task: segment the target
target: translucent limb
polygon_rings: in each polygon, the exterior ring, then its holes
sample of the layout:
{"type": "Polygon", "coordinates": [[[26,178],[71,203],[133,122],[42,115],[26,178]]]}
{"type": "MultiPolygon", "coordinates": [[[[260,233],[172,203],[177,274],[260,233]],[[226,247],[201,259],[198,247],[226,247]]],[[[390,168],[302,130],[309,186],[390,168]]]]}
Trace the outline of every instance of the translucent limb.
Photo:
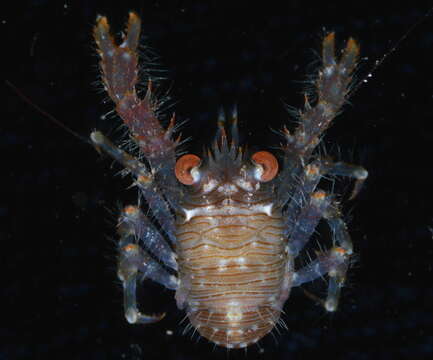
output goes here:
{"type": "Polygon", "coordinates": [[[350,164],[343,162],[338,162],[334,163],[327,161],[325,165],[326,167],[326,174],[338,176],[350,177],[356,179],[355,184],[349,199],[353,199],[358,194],[361,189],[364,182],[368,176],[368,171],[362,167],[357,165],[350,164]]]}
{"type": "Polygon", "coordinates": [[[368,176],[368,172],[363,167],[343,162],[335,162],[335,163],[328,159],[318,159],[306,166],[304,171],[301,175],[301,177],[297,182],[297,189],[292,195],[288,194],[281,198],[285,201],[289,200],[284,213],[286,217],[285,227],[286,226],[285,234],[291,237],[291,233],[297,226],[298,217],[303,217],[299,213],[310,200],[310,195],[316,188],[321,178],[326,175],[350,177],[356,179],[356,181],[350,197],[351,200],[358,194],[361,189],[364,182],[368,176]]]}
{"type": "Polygon", "coordinates": [[[123,210],[119,220],[119,231],[124,235],[128,234],[135,235],[138,240],[143,242],[145,248],[158,258],[163,264],[177,271],[177,265],[175,253],[171,249],[169,245],[155,227],[140,210],[138,207],[132,206],[127,206],[123,210]]]}
{"type": "Polygon", "coordinates": [[[289,247],[291,256],[296,257],[306,245],[320,220],[324,215],[325,210],[328,208],[331,202],[331,196],[327,195],[322,191],[317,191],[311,195],[310,203],[304,207],[299,215],[298,220],[294,229],[289,238],[289,247]]]}
{"type": "Polygon", "coordinates": [[[336,206],[328,206],[324,212],[323,216],[328,222],[334,234],[333,240],[334,244],[333,248],[328,251],[323,253],[319,253],[318,258],[294,274],[292,286],[298,286],[304,283],[312,281],[327,274],[329,275],[328,294],[325,301],[319,299],[311,294],[306,293],[314,299],[322,304],[326,310],[332,312],[336,310],[338,306],[338,302],[341,288],[344,286],[347,270],[349,266],[350,257],[353,252],[353,246],[345,224],[341,218],[336,206]]]}
{"type": "Polygon", "coordinates": [[[124,300],[124,311],[126,319],[130,323],[152,323],[161,320],[166,314],[151,315],[143,314],[139,311],[137,306],[136,291],[137,280],[140,274],[144,278],[149,278],[161,284],[170,289],[176,289],[178,282],[177,278],[169,273],[157,262],[153,259],[135,243],[135,235],[131,235],[128,231],[121,227],[119,231],[121,235],[120,246],[120,253],[118,265],[118,278],[123,282],[124,300]]]}
{"type": "Polygon", "coordinates": [[[284,235],[293,238],[292,233],[296,228],[298,224],[298,217],[303,216],[299,213],[305,206],[309,206],[310,197],[316,188],[322,176],[320,168],[322,164],[318,161],[314,161],[314,162],[306,166],[300,179],[296,180],[297,186],[297,190],[292,194],[286,194],[285,198],[291,197],[286,207],[284,213],[286,217],[284,235]]]}
{"type": "Polygon", "coordinates": [[[175,229],[174,218],[165,199],[160,192],[159,187],[155,184],[154,177],[147,169],[145,165],[132,156],[116,146],[99,131],[91,132],[91,140],[96,148],[105,152],[121,164],[137,179],[136,184],[141,190],[143,196],[155,217],[172,242],[175,243],[175,229]]]}

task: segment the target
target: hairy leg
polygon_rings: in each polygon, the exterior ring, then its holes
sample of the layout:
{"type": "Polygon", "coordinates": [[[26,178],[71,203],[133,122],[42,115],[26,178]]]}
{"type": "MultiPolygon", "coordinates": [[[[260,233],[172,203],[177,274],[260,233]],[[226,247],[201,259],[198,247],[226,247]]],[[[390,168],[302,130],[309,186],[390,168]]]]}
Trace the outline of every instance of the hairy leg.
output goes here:
{"type": "MultiPolygon", "coordinates": [[[[329,159],[317,159],[305,167],[303,172],[297,182],[297,188],[293,194],[286,195],[286,199],[290,195],[290,199],[286,206],[284,213],[286,217],[285,226],[285,235],[293,239],[292,233],[298,225],[298,218],[305,218],[305,215],[300,214],[301,211],[308,211],[308,210],[301,210],[309,206],[311,194],[314,192],[321,178],[326,175],[350,177],[356,179],[355,184],[350,199],[353,199],[359,192],[368,175],[367,170],[360,166],[341,162],[333,162],[329,159]]],[[[309,240],[306,237],[305,241],[309,240]]],[[[317,225],[318,219],[315,224],[317,225]]]]}
{"type": "Polygon", "coordinates": [[[147,93],[143,99],[139,98],[136,89],[138,81],[138,54],[137,50],[140,34],[141,23],[139,17],[134,13],[130,11],[127,27],[121,44],[117,45],[110,31],[109,25],[106,17],[99,16],[94,30],[94,36],[99,54],[101,59],[100,64],[103,82],[109,95],[116,105],[116,111],[130,130],[132,137],[137,143],[141,151],[149,162],[156,177],[156,182],[167,184],[167,196],[176,197],[175,188],[175,178],[171,176],[175,163],[175,151],[177,142],[172,140],[172,134],[174,130],[174,117],[166,130],[162,127],[157,117],[158,102],[152,95],[151,81],[149,80],[147,93]]]}
{"type": "Polygon", "coordinates": [[[176,256],[168,244],[152,223],[148,219],[140,210],[137,206],[126,206],[122,212],[119,221],[119,227],[124,227],[121,232],[130,231],[131,235],[135,235],[138,241],[142,242],[146,250],[150,251],[155,256],[166,266],[174,270],[178,268],[176,260],[176,256]]]}
{"type": "Polygon", "coordinates": [[[359,165],[355,165],[343,162],[334,162],[327,160],[325,163],[325,173],[329,175],[338,176],[350,177],[355,179],[355,184],[350,197],[349,200],[354,198],[358,194],[361,189],[364,182],[368,176],[368,171],[359,165]]]}
{"type": "Polygon", "coordinates": [[[323,212],[323,216],[328,222],[333,233],[333,247],[329,250],[318,254],[317,258],[303,268],[294,273],[292,287],[298,286],[304,283],[312,281],[327,274],[329,276],[328,293],[326,300],[322,301],[313,296],[312,297],[321,302],[327,311],[335,311],[338,306],[338,301],[341,289],[344,285],[347,270],[349,266],[350,257],[353,253],[353,245],[345,224],[341,217],[336,204],[330,204],[323,212]]]}
{"type": "MultiPolygon", "coordinates": [[[[124,310],[126,319],[130,323],[151,323],[161,320],[165,314],[153,315],[142,314],[137,308],[136,290],[137,282],[140,277],[150,279],[161,284],[170,289],[177,289],[178,282],[177,278],[166,270],[155,260],[150,257],[137,243],[138,235],[152,236],[152,231],[148,232],[144,231],[140,234],[136,234],[137,226],[137,221],[125,221],[125,217],[122,215],[118,230],[120,235],[119,250],[120,252],[118,264],[118,278],[122,281],[124,294],[124,310]]],[[[145,243],[149,239],[144,238],[142,239],[145,243]]]]}
{"type": "Polygon", "coordinates": [[[99,131],[95,131],[90,135],[91,140],[96,148],[105,152],[125,167],[125,169],[131,173],[136,180],[135,184],[139,187],[143,196],[155,217],[172,242],[175,243],[175,227],[174,218],[165,199],[154,179],[154,175],[148,171],[145,165],[132,156],[116,146],[99,131]]]}
{"type": "Polygon", "coordinates": [[[307,94],[305,97],[305,103],[303,111],[299,111],[298,118],[299,124],[292,134],[286,128],[284,131],[287,143],[284,149],[285,153],[283,171],[280,177],[280,196],[291,192],[293,187],[294,176],[299,176],[300,171],[309,161],[313,151],[320,141],[320,137],[329,126],[332,120],[337,116],[347,99],[349,94],[353,71],[356,67],[359,51],[359,46],[351,37],[347,42],[346,46],[338,60],[335,55],[335,37],[334,33],[330,33],[323,39],[322,52],[322,66],[315,82],[315,88],[317,97],[317,101],[314,105],[310,105],[307,94]]]}
{"type": "Polygon", "coordinates": [[[299,214],[296,225],[293,230],[290,236],[288,245],[291,257],[297,257],[311,237],[317,225],[332,201],[332,197],[326,194],[322,191],[317,191],[312,194],[310,198],[309,204],[306,204],[299,214]]]}

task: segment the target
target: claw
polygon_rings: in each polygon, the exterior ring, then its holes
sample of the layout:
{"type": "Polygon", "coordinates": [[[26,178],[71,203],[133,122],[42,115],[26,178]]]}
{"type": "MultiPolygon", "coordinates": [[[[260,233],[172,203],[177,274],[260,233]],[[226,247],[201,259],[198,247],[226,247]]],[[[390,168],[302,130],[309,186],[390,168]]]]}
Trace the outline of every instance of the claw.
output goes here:
{"type": "Polygon", "coordinates": [[[139,312],[135,309],[131,308],[125,313],[125,317],[129,324],[148,324],[158,322],[164,318],[166,314],[167,313],[164,313],[152,315],[143,314],[139,312]]]}

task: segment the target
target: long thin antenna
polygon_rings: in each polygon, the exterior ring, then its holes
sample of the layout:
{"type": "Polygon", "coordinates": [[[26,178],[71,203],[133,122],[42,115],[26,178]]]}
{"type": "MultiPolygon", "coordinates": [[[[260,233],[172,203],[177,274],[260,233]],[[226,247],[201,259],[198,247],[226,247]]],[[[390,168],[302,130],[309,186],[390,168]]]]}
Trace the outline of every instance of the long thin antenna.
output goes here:
{"type": "Polygon", "coordinates": [[[384,62],[388,57],[390,55],[396,51],[412,32],[430,16],[432,15],[433,11],[433,7],[431,7],[418,21],[412,24],[402,37],[399,38],[390,49],[390,50],[385,53],[379,60],[376,60],[374,65],[371,71],[364,77],[362,81],[358,82],[350,91],[350,96],[353,96],[359,89],[363,84],[367,82],[367,78],[371,78],[376,71],[384,62]]]}
{"type": "Polygon", "coordinates": [[[90,140],[80,135],[68,127],[52,115],[43,109],[33,102],[13,84],[9,80],[5,80],[6,85],[10,87],[21,99],[40,113],[46,117],[51,121],[75,137],[88,144],[93,146],[90,140]]]}

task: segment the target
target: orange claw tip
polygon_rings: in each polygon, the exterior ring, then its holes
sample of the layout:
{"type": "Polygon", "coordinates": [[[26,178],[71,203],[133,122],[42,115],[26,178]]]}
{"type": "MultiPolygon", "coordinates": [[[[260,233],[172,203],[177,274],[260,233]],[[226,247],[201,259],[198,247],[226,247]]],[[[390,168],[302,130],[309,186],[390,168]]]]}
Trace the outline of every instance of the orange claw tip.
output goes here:
{"type": "Polygon", "coordinates": [[[138,210],[136,206],[128,205],[130,206],[126,206],[123,211],[124,211],[125,214],[131,216],[131,215],[135,215],[138,211],[138,210]]]}
{"type": "Polygon", "coordinates": [[[140,19],[136,12],[132,11],[130,11],[129,14],[129,22],[135,22],[140,21],[140,19]]]}
{"type": "Polygon", "coordinates": [[[352,37],[347,41],[346,50],[348,52],[352,52],[356,54],[357,54],[361,51],[360,50],[358,43],[352,37]]]}
{"type": "Polygon", "coordinates": [[[347,252],[344,248],[340,247],[335,247],[334,250],[334,252],[339,254],[340,255],[345,255],[347,252]]]}
{"type": "Polygon", "coordinates": [[[152,178],[148,176],[140,175],[137,178],[137,183],[141,184],[142,185],[146,185],[152,182],[152,178]]]}
{"type": "Polygon", "coordinates": [[[135,244],[129,244],[125,246],[124,246],[122,250],[126,252],[132,252],[137,250],[138,248],[139,247],[135,244]]]}
{"type": "Polygon", "coordinates": [[[320,191],[320,190],[315,192],[310,196],[313,198],[317,200],[324,200],[326,196],[326,193],[324,191],[320,191]]]}
{"type": "Polygon", "coordinates": [[[318,166],[313,164],[311,164],[306,166],[306,172],[308,176],[313,176],[318,175],[320,174],[320,170],[318,166]]]}
{"type": "Polygon", "coordinates": [[[104,27],[108,27],[108,22],[106,17],[101,15],[97,15],[96,21],[98,26],[100,25],[104,27]]]}
{"type": "Polygon", "coordinates": [[[259,181],[266,182],[270,181],[275,178],[278,172],[279,167],[278,162],[274,155],[266,151],[260,151],[255,153],[252,157],[252,161],[256,164],[260,165],[261,169],[259,176],[259,181]]]}
{"type": "Polygon", "coordinates": [[[97,15],[96,21],[96,25],[94,29],[94,33],[97,40],[102,40],[104,39],[106,34],[109,34],[109,26],[108,22],[107,17],[101,15],[97,15]]]}
{"type": "Polygon", "coordinates": [[[333,32],[331,32],[327,34],[324,39],[324,42],[328,44],[333,43],[334,43],[335,39],[335,33],[333,32]]]}
{"type": "Polygon", "coordinates": [[[192,185],[198,181],[197,174],[193,173],[194,169],[198,167],[201,163],[201,159],[197,156],[192,154],[186,154],[179,158],[176,163],[175,168],[175,173],[176,177],[182,184],[187,185],[192,185]]]}

